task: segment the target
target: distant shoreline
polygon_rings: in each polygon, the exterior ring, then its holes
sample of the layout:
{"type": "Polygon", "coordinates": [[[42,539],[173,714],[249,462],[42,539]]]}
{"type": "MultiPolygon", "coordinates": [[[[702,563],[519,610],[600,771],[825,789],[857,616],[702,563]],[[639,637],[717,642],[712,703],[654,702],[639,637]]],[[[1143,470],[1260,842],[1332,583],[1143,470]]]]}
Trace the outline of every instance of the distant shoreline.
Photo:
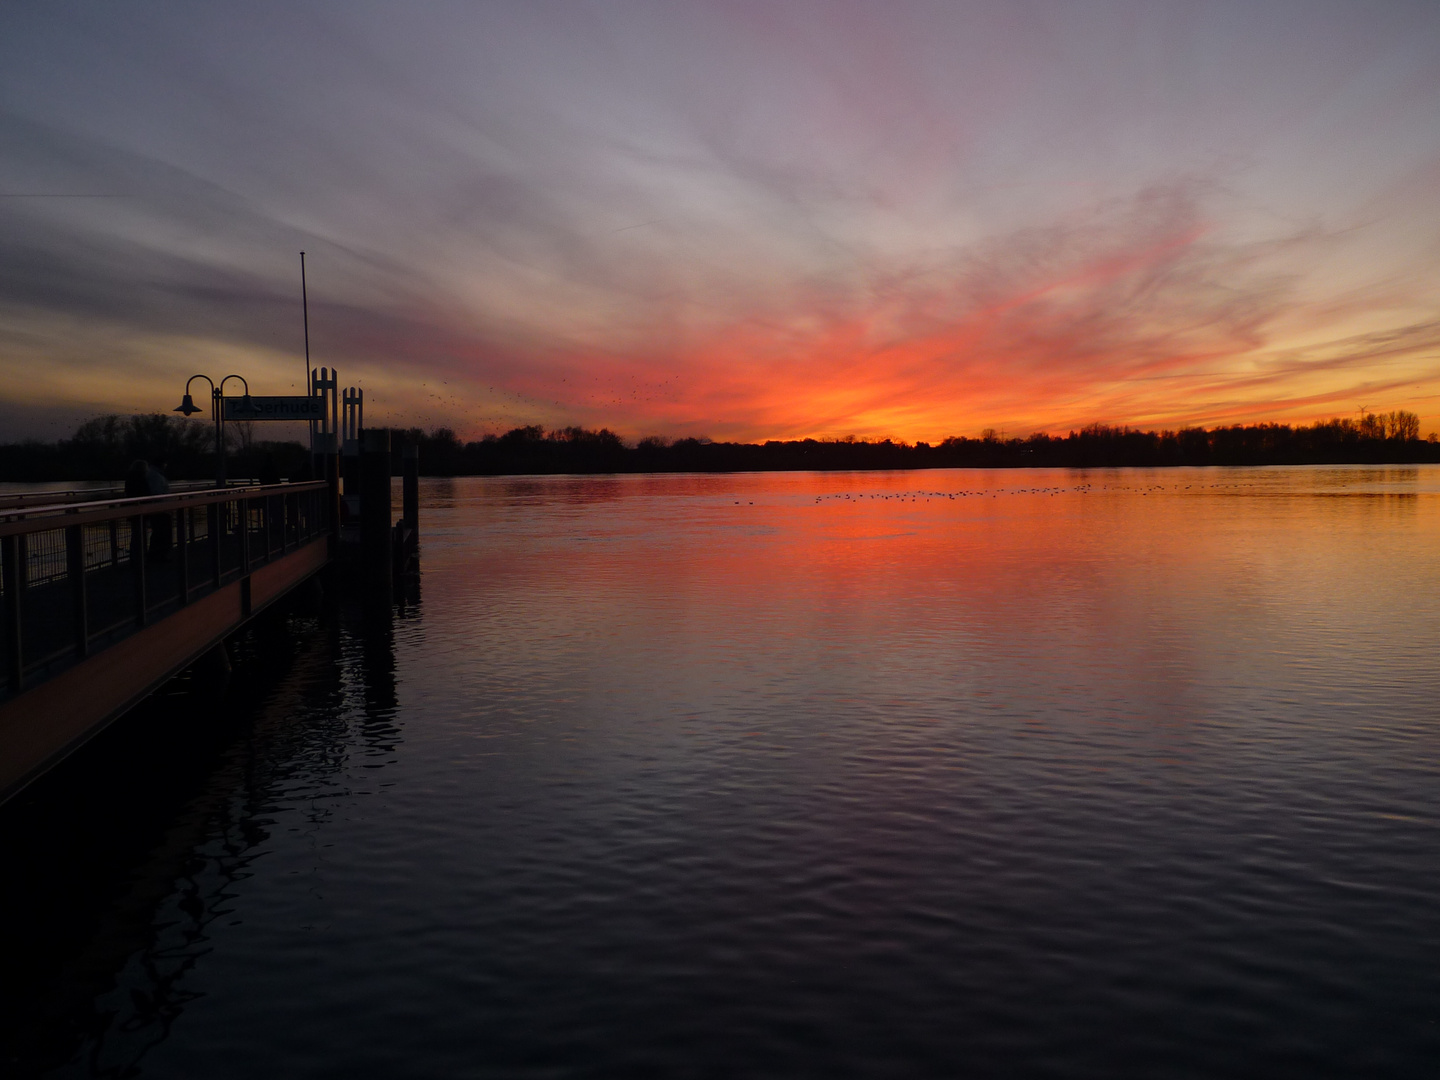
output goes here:
{"type": "Polygon", "coordinates": [[[1072,471],[1109,469],[1256,468],[1347,467],[1351,466],[1394,467],[1440,464],[1436,461],[1393,460],[1389,461],[1264,462],[1194,463],[1056,465],[1031,463],[998,465],[907,464],[890,466],[826,466],[707,468],[550,469],[521,471],[451,473],[420,470],[420,477],[428,479],[448,479],[574,475],[578,476],[675,475],[695,474],[720,475],[748,473],[811,472],[913,472],[953,470],[969,470],[1002,472],[1029,469],[1060,469],[1072,471]]]}
{"type": "MultiPolygon", "coordinates": [[[[1433,435],[1420,439],[1415,414],[1395,413],[1300,426],[1265,424],[1155,432],[1096,425],[1062,436],[951,438],[937,444],[848,439],[731,443],[689,438],[672,441],[650,437],[631,447],[609,430],[522,428],[464,443],[450,430],[390,429],[397,473],[401,446],[416,445],[423,476],[465,476],[923,470],[942,468],[1070,468],[1316,465],[1400,465],[1440,463],[1440,441],[1433,435]]],[[[164,417],[113,418],[106,424],[89,423],[68,440],[0,445],[0,482],[104,481],[123,475],[135,457],[162,464],[170,479],[203,479],[214,475],[213,452],[205,427],[164,417]]],[[[230,476],[301,475],[309,468],[307,449],[297,443],[257,443],[229,452],[230,476]]]]}
{"type": "Polygon", "coordinates": [[[462,443],[446,430],[393,432],[396,443],[418,445],[421,473],[432,476],[630,473],[917,470],[943,468],[1060,468],[1427,464],[1440,462],[1440,440],[1419,438],[1414,414],[1391,414],[1400,430],[1394,432],[1375,417],[1367,424],[1344,420],[1298,428],[1271,424],[1152,433],[1097,425],[1059,438],[1041,434],[1023,439],[949,438],[936,445],[862,440],[801,440],[748,443],[648,439],[631,448],[609,431],[517,429],[502,436],[462,443]]]}

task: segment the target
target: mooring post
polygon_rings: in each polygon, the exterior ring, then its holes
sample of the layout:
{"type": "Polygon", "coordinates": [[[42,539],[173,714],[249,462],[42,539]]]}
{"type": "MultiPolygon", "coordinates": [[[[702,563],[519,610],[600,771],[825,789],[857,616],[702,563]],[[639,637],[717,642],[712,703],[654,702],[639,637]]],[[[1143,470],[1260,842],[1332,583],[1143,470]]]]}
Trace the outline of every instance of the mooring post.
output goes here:
{"type": "Polygon", "coordinates": [[[327,454],[325,461],[325,478],[329,485],[326,494],[326,504],[325,509],[328,516],[328,527],[334,543],[338,543],[341,531],[341,486],[340,455],[337,448],[336,452],[327,454]]]}
{"type": "Polygon", "coordinates": [[[360,444],[358,438],[347,439],[343,447],[340,459],[342,495],[341,506],[341,515],[345,522],[353,528],[358,524],[358,510],[361,487],[360,444]]]}
{"type": "Polygon", "coordinates": [[[403,491],[403,516],[413,533],[418,534],[418,445],[410,443],[403,448],[402,455],[403,491]]]}
{"type": "Polygon", "coordinates": [[[363,432],[361,456],[361,557],[366,591],[375,595],[382,589],[388,597],[392,585],[391,516],[391,474],[390,433],[388,429],[368,429],[363,432]]]}

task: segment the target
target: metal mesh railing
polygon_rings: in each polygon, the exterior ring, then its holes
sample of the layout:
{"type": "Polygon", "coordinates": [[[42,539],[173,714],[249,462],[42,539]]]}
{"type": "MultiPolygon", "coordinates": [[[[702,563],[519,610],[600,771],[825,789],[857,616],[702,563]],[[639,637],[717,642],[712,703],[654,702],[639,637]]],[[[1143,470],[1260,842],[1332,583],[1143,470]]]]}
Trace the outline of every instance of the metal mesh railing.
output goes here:
{"type": "Polygon", "coordinates": [[[0,695],[16,693],[74,663],[329,531],[331,491],[323,482],[236,490],[191,492],[162,497],[0,511],[0,641],[4,664],[0,695]]]}
{"type": "MultiPolygon", "coordinates": [[[[39,587],[65,578],[69,571],[69,549],[65,528],[53,528],[28,534],[26,547],[27,563],[25,579],[27,587],[39,587]]],[[[130,559],[132,522],[126,518],[109,522],[81,525],[84,563],[86,571],[125,563],[130,559]]]]}

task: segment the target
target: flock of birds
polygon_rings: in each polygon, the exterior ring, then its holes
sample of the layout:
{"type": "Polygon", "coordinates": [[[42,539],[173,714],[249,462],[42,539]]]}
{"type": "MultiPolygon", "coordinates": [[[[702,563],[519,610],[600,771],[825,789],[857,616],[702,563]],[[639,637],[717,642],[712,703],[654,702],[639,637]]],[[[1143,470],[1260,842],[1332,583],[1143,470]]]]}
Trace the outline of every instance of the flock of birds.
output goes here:
{"type": "Polygon", "coordinates": [[[858,503],[867,500],[875,500],[883,502],[928,502],[936,499],[953,501],[966,498],[1020,494],[1036,494],[1053,496],[1068,492],[1087,493],[1094,485],[1085,484],[1069,487],[1046,487],[1010,488],[991,490],[964,490],[952,492],[926,491],[910,491],[894,493],[864,493],[860,494],[840,493],[816,495],[815,504],[831,501],[848,501],[858,503]]]}
{"type": "Polygon", "coordinates": [[[1145,495],[1157,492],[1181,492],[1236,488],[1242,486],[1234,483],[1188,484],[1183,485],[1151,484],[1140,485],[1122,484],[1097,484],[1087,483],[1067,486],[1021,487],[984,490],[936,491],[909,491],[886,493],[834,493],[817,495],[814,503],[841,502],[860,503],[869,500],[901,503],[940,500],[954,501],[967,498],[997,498],[1003,495],[1042,495],[1052,497],[1067,493],[1083,495],[1101,491],[1145,495]]]}

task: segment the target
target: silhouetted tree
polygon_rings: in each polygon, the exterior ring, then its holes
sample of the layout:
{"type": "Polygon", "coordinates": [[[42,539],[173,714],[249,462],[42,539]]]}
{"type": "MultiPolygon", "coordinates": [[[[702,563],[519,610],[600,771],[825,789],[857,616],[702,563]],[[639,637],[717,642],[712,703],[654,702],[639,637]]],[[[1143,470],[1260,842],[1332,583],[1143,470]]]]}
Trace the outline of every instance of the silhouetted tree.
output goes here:
{"type": "MultiPolygon", "coordinates": [[[[432,475],[678,471],[881,469],[948,467],[1078,467],[1420,462],[1440,461],[1440,443],[1433,434],[1422,442],[1416,414],[1400,410],[1297,427],[1271,423],[1153,432],[1096,423],[1059,437],[1043,433],[1009,439],[989,428],[978,438],[952,436],[935,445],[859,438],[774,440],[761,444],[713,442],[709,439],[646,437],[630,449],[614,431],[571,426],[548,431],[536,424],[462,443],[450,428],[397,430],[391,433],[397,473],[404,445],[418,445],[422,472],[432,475]]],[[[71,439],[52,444],[33,442],[0,446],[0,480],[110,479],[119,477],[136,457],[164,464],[173,478],[202,478],[214,474],[209,425],[165,415],[131,417],[105,416],[83,423],[71,439]]],[[[307,453],[298,443],[254,443],[248,460],[235,460],[232,477],[272,473],[261,457],[272,454],[284,476],[301,476],[307,453]]]]}

